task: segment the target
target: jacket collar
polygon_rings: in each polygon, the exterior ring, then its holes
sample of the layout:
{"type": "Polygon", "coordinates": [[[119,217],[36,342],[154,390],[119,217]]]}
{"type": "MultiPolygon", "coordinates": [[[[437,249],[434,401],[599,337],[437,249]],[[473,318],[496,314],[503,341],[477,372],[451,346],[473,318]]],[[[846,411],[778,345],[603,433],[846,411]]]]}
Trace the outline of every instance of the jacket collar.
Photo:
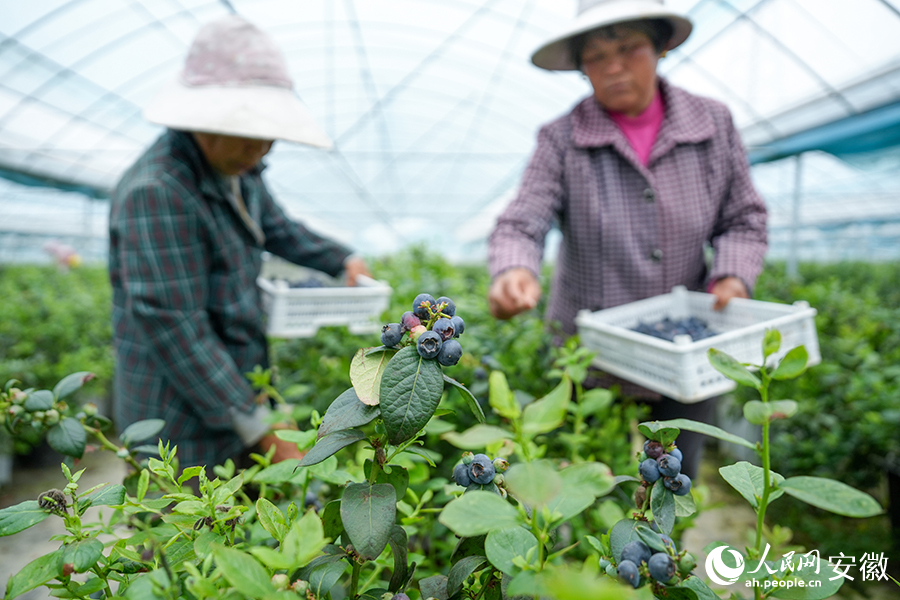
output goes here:
{"type": "MultiPolygon", "coordinates": [[[[193,136],[190,132],[169,129],[166,133],[172,148],[172,154],[187,164],[193,174],[195,174],[198,187],[204,196],[214,199],[228,201],[231,193],[226,184],[226,178],[216,173],[209,164],[193,136]]],[[[262,161],[245,175],[249,176],[258,176],[267,166],[262,161]]]]}
{"type": "MultiPolygon", "coordinates": [[[[665,105],[665,116],[651,154],[650,161],[667,152],[679,143],[698,143],[712,138],[715,132],[715,124],[700,100],[681,89],[671,85],[664,78],[659,77],[659,86],[665,105]]],[[[634,154],[624,136],[606,112],[591,95],[579,103],[572,113],[573,123],[572,137],[575,147],[588,148],[607,146],[614,146],[623,153],[634,154]]]]}

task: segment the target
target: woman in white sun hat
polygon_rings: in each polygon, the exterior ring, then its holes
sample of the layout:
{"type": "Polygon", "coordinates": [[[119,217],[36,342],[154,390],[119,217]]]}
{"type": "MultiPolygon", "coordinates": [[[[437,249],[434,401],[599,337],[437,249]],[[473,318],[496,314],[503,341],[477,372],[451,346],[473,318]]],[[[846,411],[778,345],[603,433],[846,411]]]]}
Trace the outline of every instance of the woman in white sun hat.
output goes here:
{"type": "Polygon", "coordinates": [[[177,446],[181,466],[205,465],[209,468],[254,447],[277,445],[275,460],[298,456],[296,445],[279,442],[269,431],[265,406],[259,406],[244,374],[268,363],[262,304],[256,285],[263,250],[333,275],[344,273],[352,286],[357,275],[369,273],[365,263],[343,246],[318,235],[288,218],[270,195],[262,179],[262,159],[276,139],[326,148],[332,144],[297,97],[282,54],[267,34],[238,16],[226,16],[199,29],[181,72],[145,109],[145,118],[168,128],[123,176],[112,194],[109,269],[114,293],[113,324],[117,363],[114,387],[114,415],[119,429],[139,420],[157,418],[166,421],[160,437],[177,446]]]}
{"type": "MultiPolygon", "coordinates": [[[[749,297],[767,249],[765,205],[751,183],[746,155],[728,109],[719,102],[693,95],[657,75],[658,60],[690,36],[691,21],[666,8],[661,0],[580,0],[577,18],[569,26],[535,51],[531,59],[536,66],[550,70],[581,70],[594,92],[566,114],[543,127],[517,196],[499,218],[489,244],[489,266],[493,281],[488,296],[494,316],[505,319],[536,306],[541,294],[539,278],[545,235],[555,222],[562,236],[546,314],[548,320],[559,322],[566,333],[575,334],[574,318],[580,309],[598,310],[669,292],[675,284],[713,293],[719,310],[733,297],[749,297]],[[707,245],[715,252],[710,266],[704,257],[707,245]]],[[[623,394],[650,401],[653,419],[686,417],[707,421],[712,418],[713,401],[686,406],[639,387],[621,382],[623,394]]],[[[685,473],[694,477],[699,462],[701,439],[684,431],[679,440],[685,459],[685,473]]]]}

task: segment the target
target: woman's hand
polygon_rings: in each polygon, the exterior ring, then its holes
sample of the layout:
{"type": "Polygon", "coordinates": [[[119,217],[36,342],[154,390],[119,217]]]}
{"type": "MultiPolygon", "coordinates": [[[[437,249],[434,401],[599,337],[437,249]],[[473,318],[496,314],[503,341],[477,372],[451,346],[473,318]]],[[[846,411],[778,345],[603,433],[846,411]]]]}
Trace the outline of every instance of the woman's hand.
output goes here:
{"type": "Polygon", "coordinates": [[[518,267],[506,271],[495,278],[491,285],[488,296],[491,312],[494,317],[500,319],[508,319],[520,313],[535,307],[542,293],[540,284],[532,272],[524,267],[518,267]]]}
{"type": "Polygon", "coordinates": [[[347,286],[355,286],[358,275],[372,276],[364,259],[360,257],[350,257],[344,265],[344,269],[347,286]]]}
{"type": "Polygon", "coordinates": [[[735,297],[742,298],[749,298],[749,294],[745,285],[741,279],[737,277],[726,277],[716,281],[710,292],[716,296],[716,301],[713,307],[716,310],[723,310],[730,300],[735,297]]]}

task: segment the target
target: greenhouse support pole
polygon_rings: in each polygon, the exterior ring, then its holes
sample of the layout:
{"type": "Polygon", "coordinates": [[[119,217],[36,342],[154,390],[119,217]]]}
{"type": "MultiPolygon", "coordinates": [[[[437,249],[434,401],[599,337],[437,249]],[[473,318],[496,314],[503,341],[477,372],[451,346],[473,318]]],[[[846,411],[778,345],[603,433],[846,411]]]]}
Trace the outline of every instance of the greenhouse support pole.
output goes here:
{"type": "Polygon", "coordinates": [[[802,193],[802,153],[798,153],[795,157],[794,189],[790,233],[790,246],[786,269],[787,275],[790,279],[796,279],[798,275],[799,230],[800,210],[800,204],[802,193]]]}

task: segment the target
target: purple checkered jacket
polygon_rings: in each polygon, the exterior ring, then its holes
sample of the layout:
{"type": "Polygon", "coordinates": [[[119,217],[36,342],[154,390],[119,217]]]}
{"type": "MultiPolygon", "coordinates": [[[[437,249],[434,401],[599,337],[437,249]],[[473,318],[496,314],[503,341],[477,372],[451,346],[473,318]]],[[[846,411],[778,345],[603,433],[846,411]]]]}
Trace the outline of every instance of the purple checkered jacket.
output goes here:
{"type": "Polygon", "coordinates": [[[695,96],[660,79],[660,87],[665,104],[665,116],[647,166],[642,165],[624,135],[593,97],[582,100],[571,112],[541,128],[536,149],[525,172],[518,195],[500,216],[489,242],[489,267],[492,278],[513,267],[525,267],[539,275],[545,237],[554,221],[563,232],[546,317],[559,322],[567,333],[575,333],[574,319],[580,309],[598,310],[669,292],[676,284],[697,290],[714,277],[739,276],[751,290],[761,269],[767,245],[765,204],[752,185],[745,151],[727,108],[719,102],[695,96]],[[708,242],[715,251],[711,271],[707,273],[704,246],[708,242]]]}

